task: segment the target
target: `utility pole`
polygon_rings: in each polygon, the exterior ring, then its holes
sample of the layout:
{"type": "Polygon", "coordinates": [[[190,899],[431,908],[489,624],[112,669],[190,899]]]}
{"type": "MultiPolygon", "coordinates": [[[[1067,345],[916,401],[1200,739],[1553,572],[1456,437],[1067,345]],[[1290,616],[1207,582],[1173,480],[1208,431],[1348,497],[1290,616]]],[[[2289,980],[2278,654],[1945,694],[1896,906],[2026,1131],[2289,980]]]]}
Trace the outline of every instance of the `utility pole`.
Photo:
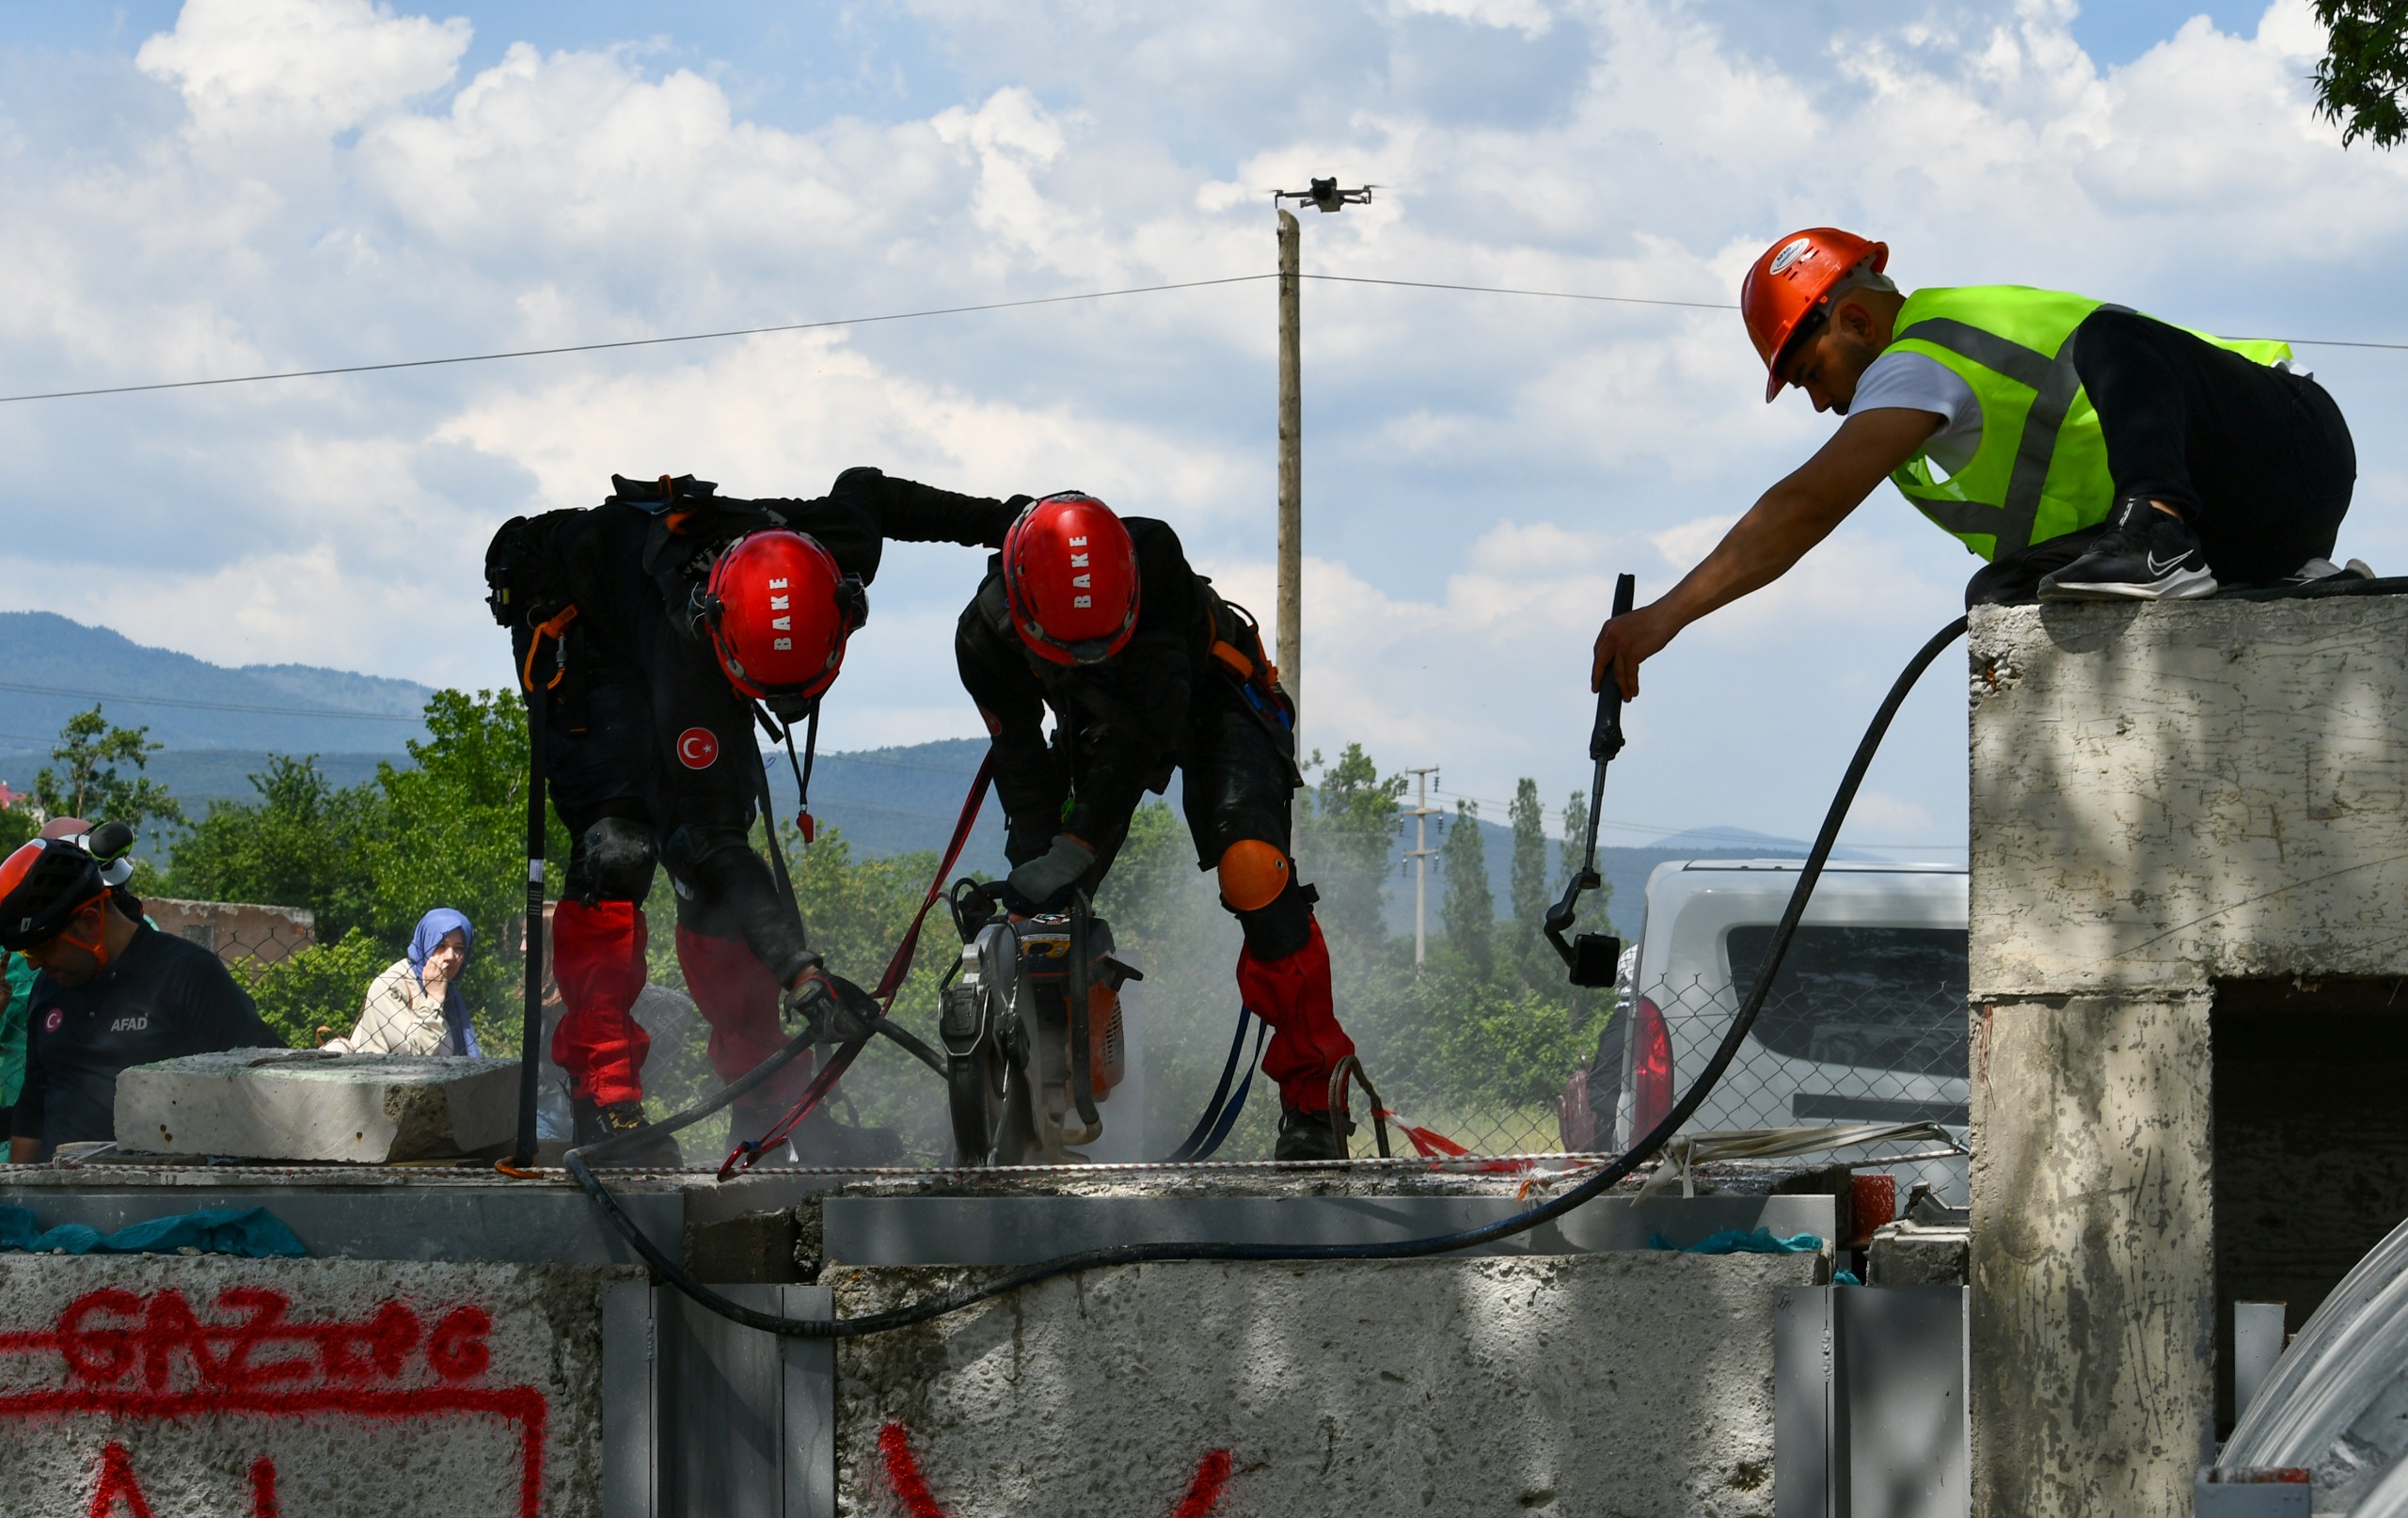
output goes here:
{"type": "Polygon", "coordinates": [[[1297,707],[1296,730],[1301,731],[1301,498],[1300,228],[1297,219],[1279,203],[1286,198],[1312,204],[1324,213],[1336,213],[1348,204],[1370,204],[1372,185],[1341,190],[1335,178],[1316,179],[1305,192],[1274,191],[1278,255],[1279,344],[1277,519],[1276,658],[1282,685],[1297,707]]]}
{"type": "Polygon", "coordinates": [[[1405,772],[1417,778],[1417,806],[1403,814],[1415,817],[1417,833],[1415,848],[1406,852],[1406,858],[1412,861],[1416,874],[1415,942],[1415,962],[1418,970],[1426,958],[1426,878],[1429,860],[1440,851],[1430,847],[1427,842],[1427,818],[1443,811],[1427,807],[1427,789],[1432,778],[1438,773],[1438,766],[1409,769],[1405,772]]]}
{"type": "Polygon", "coordinates": [[[1300,226],[1294,214],[1277,207],[1279,333],[1277,523],[1276,658],[1282,682],[1297,710],[1297,726],[1301,726],[1301,390],[1300,361],[1300,226]]]}

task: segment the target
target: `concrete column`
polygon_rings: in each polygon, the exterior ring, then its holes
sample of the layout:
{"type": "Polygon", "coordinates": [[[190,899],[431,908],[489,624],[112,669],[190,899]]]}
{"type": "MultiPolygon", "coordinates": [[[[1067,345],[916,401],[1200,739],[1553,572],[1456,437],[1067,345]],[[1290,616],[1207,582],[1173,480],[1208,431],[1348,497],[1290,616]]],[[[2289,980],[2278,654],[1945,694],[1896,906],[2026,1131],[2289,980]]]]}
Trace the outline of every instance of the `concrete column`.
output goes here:
{"type": "MultiPolygon", "coordinates": [[[[2217,1357],[2215,1187],[2229,1183],[2226,1211],[2255,1219],[2247,1175],[2218,1178],[2211,1158],[2210,1009],[2273,999],[2277,1015],[2325,1020],[2326,1009],[2287,999],[2328,976],[2378,980],[2408,972],[2398,904],[2408,899],[2408,596],[2287,602],[2059,605],[1977,610],[1970,637],[1973,1215],[1969,1336],[1974,1513],[1984,1518],[2188,1514],[2190,1475],[2213,1432],[2217,1357]]],[[[2292,1247],[2328,1277],[2335,1229],[2295,1209],[2292,1247]]],[[[2339,996],[2368,1019],[2390,1015],[2388,1000],[2339,996]]],[[[2281,1115],[2252,1110],[2260,1131],[2281,1115]]]]}
{"type": "Polygon", "coordinates": [[[2207,996],[2001,999],[1975,1008],[1972,1115],[1979,1140],[1973,1162],[1970,1390],[1975,1511],[1994,1518],[2114,1513],[2122,1518],[2188,1518],[2194,1472],[2212,1440],[2214,1259],[2210,1200],[2207,996]]]}

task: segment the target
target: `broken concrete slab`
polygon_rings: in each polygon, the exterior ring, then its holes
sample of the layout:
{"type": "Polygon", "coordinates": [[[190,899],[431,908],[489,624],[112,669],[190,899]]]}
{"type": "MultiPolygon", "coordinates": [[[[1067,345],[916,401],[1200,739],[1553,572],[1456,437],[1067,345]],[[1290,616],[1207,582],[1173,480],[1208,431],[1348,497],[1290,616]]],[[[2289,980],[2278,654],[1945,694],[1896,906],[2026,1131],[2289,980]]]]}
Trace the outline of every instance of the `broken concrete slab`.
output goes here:
{"type": "Polygon", "coordinates": [[[1867,1251],[1866,1286],[1964,1285],[1968,1278],[1971,1228],[1966,1225],[1927,1225],[1901,1220],[1876,1230],[1867,1251]]]}
{"type": "Polygon", "coordinates": [[[515,1061],[257,1049],[197,1055],[128,1069],[117,1081],[115,1120],[118,1147],[130,1152],[303,1162],[376,1163],[462,1156],[508,1141],[515,1133],[518,1068],[515,1061]]]}

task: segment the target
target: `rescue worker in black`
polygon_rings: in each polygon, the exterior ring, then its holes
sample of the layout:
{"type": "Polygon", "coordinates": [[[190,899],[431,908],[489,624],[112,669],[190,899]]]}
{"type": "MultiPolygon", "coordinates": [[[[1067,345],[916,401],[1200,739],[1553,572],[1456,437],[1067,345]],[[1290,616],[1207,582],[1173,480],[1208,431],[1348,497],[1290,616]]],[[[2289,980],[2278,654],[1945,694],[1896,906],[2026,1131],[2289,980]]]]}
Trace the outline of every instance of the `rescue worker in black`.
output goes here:
{"type": "Polygon", "coordinates": [[[1279,1159],[1343,1158],[1346,1118],[1333,1115],[1332,1078],[1354,1048],[1335,1015],[1328,957],[1308,888],[1295,880],[1290,855],[1293,792],[1303,783],[1294,759],[1293,714],[1252,621],[1188,565],[1174,530],[1161,520],[1119,517],[1097,498],[1069,491],[1033,503],[1013,524],[978,593],[958,621],[956,652],[961,678],[991,734],[994,783],[1007,818],[1008,907],[1019,913],[1061,909],[1075,888],[1093,893],[1108,872],[1144,794],[1163,791],[1177,767],[1199,869],[1216,871],[1222,904],[1238,918],[1245,938],[1236,972],[1244,1003],[1272,1028],[1262,1067],[1279,1085],[1283,1113],[1275,1152],[1279,1159]],[[1050,746],[1041,728],[1049,709],[1056,726],[1050,746]]]}
{"type": "MultiPolygon", "coordinates": [[[[739,1078],[784,1043],[781,1014],[825,1020],[833,990],[795,909],[748,835],[767,803],[766,774],[752,731],[759,706],[788,727],[811,715],[839,670],[847,636],[866,618],[866,593],[887,539],[998,546],[1019,503],[962,495],[855,467],[817,499],[731,499],[689,476],[640,482],[613,476],[614,493],[599,506],[513,520],[497,534],[486,560],[493,609],[508,627],[526,688],[540,691],[545,777],[573,847],[552,925],[555,976],[564,1005],[550,1052],[570,1076],[578,1143],[641,1129],[647,1036],[632,1011],[645,979],[648,929],[642,907],[657,867],[666,864],[677,901],[676,952],[690,992],[710,1027],[709,1060],[723,1082],[739,1078]]],[[[738,1134],[761,1132],[791,1105],[812,1072],[805,1056],[731,1110],[738,1134]]],[[[634,1146],[624,1163],[675,1163],[674,1144],[634,1146]]],[[[833,1140],[825,1121],[798,1131],[799,1145],[833,1140]]]]}

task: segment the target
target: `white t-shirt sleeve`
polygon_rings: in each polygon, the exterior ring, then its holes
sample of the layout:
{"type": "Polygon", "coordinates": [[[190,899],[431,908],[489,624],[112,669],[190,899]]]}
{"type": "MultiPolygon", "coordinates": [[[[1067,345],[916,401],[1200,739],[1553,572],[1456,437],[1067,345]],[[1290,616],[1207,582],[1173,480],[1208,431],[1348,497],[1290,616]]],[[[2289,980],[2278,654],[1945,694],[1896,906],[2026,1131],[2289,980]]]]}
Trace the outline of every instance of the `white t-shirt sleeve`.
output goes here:
{"type": "Polygon", "coordinates": [[[1943,422],[1925,444],[1925,452],[1951,476],[1971,463],[1982,437],[1981,403],[1966,381],[1945,366],[1924,354],[1899,350],[1880,355],[1862,373],[1849,406],[1850,414],[1883,408],[1916,409],[1940,416],[1943,422]]]}

